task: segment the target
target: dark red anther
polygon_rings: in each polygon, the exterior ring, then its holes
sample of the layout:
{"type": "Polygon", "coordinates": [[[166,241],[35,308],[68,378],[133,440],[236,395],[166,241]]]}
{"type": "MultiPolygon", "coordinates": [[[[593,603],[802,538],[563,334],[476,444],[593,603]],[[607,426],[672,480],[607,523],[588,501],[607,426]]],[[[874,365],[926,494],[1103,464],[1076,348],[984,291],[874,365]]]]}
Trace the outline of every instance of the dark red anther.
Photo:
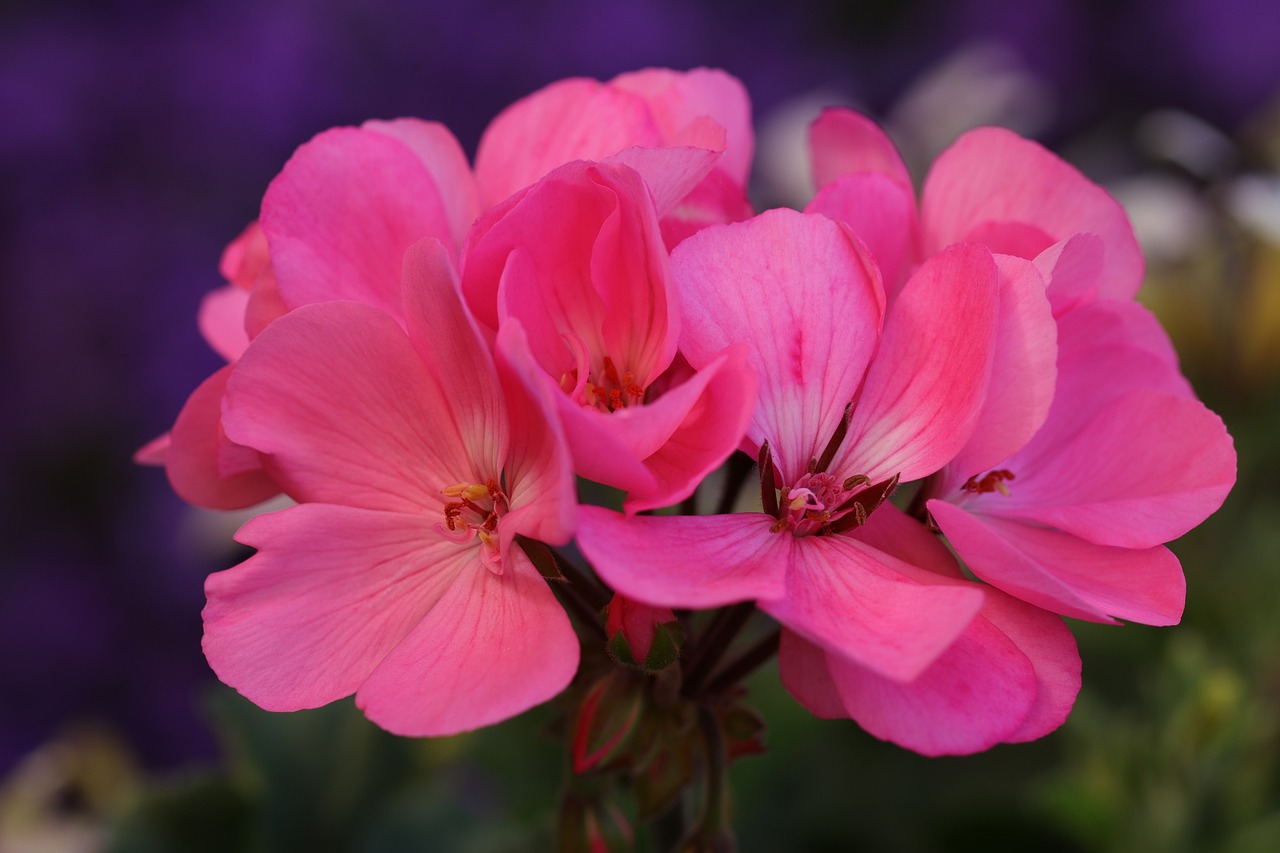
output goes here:
{"type": "Polygon", "coordinates": [[[779,511],[773,461],[768,441],[765,441],[761,446],[757,460],[760,473],[762,509],[765,513],[775,518],[779,516],[779,511]]]}
{"type": "Polygon", "coordinates": [[[845,515],[839,518],[827,528],[832,533],[842,533],[865,524],[870,515],[895,492],[901,477],[896,473],[891,478],[865,488],[849,498],[837,508],[837,512],[848,511],[845,515]]]}

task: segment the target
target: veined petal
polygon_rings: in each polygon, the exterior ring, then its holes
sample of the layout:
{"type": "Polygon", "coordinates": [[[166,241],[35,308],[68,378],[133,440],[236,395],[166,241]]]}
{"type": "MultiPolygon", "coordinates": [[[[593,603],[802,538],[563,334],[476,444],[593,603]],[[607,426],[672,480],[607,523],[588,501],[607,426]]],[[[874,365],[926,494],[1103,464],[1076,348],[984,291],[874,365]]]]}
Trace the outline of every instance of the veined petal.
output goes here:
{"type": "Polygon", "coordinates": [[[784,594],[777,598],[762,598],[758,605],[781,623],[832,653],[849,659],[888,678],[908,682],[926,669],[964,630],[981,606],[983,593],[976,585],[928,584],[918,582],[896,567],[901,561],[847,536],[796,536],[771,534],[790,543],[784,594]]]}
{"type": "MultiPolygon", "coordinates": [[[[820,190],[842,176],[863,173],[880,174],[909,189],[912,185],[911,177],[895,145],[878,125],[868,117],[847,108],[827,108],[811,126],[809,132],[809,151],[815,189],[820,190]]],[[[914,197],[911,217],[914,224],[914,197]]]]}
{"type": "Polygon", "coordinates": [[[655,211],[659,216],[665,216],[709,175],[719,157],[719,149],[723,149],[723,132],[720,132],[719,148],[682,146],[661,148],[645,147],[633,147],[624,149],[600,162],[623,164],[640,174],[652,194],[655,211]]]}
{"type": "Polygon", "coordinates": [[[476,174],[483,206],[494,205],[524,187],[534,183],[556,167],[574,160],[601,160],[629,146],[660,146],[662,136],[644,99],[634,93],[590,79],[574,78],[558,81],[512,104],[495,118],[482,135],[476,155],[476,174]]]}
{"type": "Polygon", "coordinates": [[[512,549],[501,576],[489,571],[477,559],[463,566],[450,586],[411,632],[384,657],[358,691],[355,700],[371,720],[390,731],[407,736],[441,736],[472,730],[507,719],[555,696],[566,687],[576,672],[579,656],[578,639],[564,611],[541,576],[520,549],[512,549]]]}
{"type": "Polygon", "coordinates": [[[255,517],[238,532],[237,540],[260,550],[240,566],[210,575],[206,583],[204,651],[218,677],[267,710],[282,711],[316,707],[354,693],[379,663],[424,617],[471,559],[470,551],[436,535],[421,516],[318,504],[306,504],[255,517]]]}
{"type": "Polygon", "coordinates": [[[189,503],[215,509],[237,509],[257,504],[279,493],[280,487],[264,472],[258,452],[228,440],[222,425],[221,405],[234,365],[226,365],[203,382],[190,396],[180,412],[170,433],[164,462],[170,483],[176,493],[189,503]],[[227,461],[235,473],[225,476],[221,469],[224,457],[236,457],[227,461]]]}
{"type": "Polygon", "coordinates": [[[801,214],[790,210],[772,210],[743,223],[709,227],[684,241],[672,254],[672,268],[686,320],[680,347],[694,368],[703,366],[730,344],[743,343],[748,349],[747,360],[759,376],[760,400],[746,435],[758,446],[768,439],[785,482],[793,482],[804,473],[810,459],[819,456],[854,396],[877,345],[884,312],[884,298],[878,272],[865,250],[844,228],[822,216],[801,214]]]}
{"type": "Polygon", "coordinates": [[[937,158],[926,179],[922,193],[921,214],[926,253],[932,253],[955,242],[965,240],[990,241],[1000,228],[1007,232],[1034,229],[1048,239],[1031,253],[1031,244],[1014,237],[1013,242],[1024,244],[1023,252],[1010,250],[1014,247],[991,244],[992,251],[1033,257],[1051,244],[1082,231],[1097,235],[1103,241],[1105,262],[1096,290],[1104,298],[1128,299],[1136,293],[1142,281],[1144,269],[1142,256],[1131,226],[1121,206],[1110,195],[1071,166],[1036,143],[1001,128],[987,127],[967,132],[937,158]]]}
{"type": "Polygon", "coordinates": [[[933,473],[948,463],[970,438],[986,394],[996,341],[999,283],[996,264],[984,246],[959,243],[934,256],[914,273],[890,309],[880,347],[869,369],[844,442],[829,470],[851,474],[860,473],[877,482],[900,473],[903,483],[933,473]]]}
{"type": "Polygon", "coordinates": [[[805,209],[806,213],[816,212],[846,224],[857,234],[875,259],[881,272],[889,301],[893,301],[904,282],[907,269],[918,251],[914,193],[909,184],[903,184],[876,171],[843,175],[823,186],[805,209]]]}
{"type": "Polygon", "coordinates": [[[966,564],[976,575],[1023,601],[1067,616],[1098,622],[1113,622],[1113,617],[1155,625],[1175,624],[1180,620],[1185,596],[1185,581],[1178,560],[1166,548],[1130,549],[1094,544],[1065,532],[970,512],[942,501],[932,500],[927,503],[931,515],[966,564]]]}
{"type": "Polygon", "coordinates": [[[330,302],[298,308],[271,324],[246,351],[237,366],[223,402],[223,417],[229,437],[271,456],[271,471],[294,499],[413,513],[436,512],[444,506],[440,490],[457,482],[480,480],[497,472],[478,471],[468,449],[471,441],[455,418],[445,379],[430,372],[396,320],[372,306],[349,302],[330,302]]]}
{"type": "Polygon", "coordinates": [[[328,130],[300,147],[269,187],[263,199],[261,224],[269,245],[271,262],[284,303],[292,308],[313,302],[348,299],[374,305],[399,317],[401,265],[405,250],[420,238],[432,236],[453,247],[453,223],[434,178],[412,147],[384,133],[347,127],[328,130]]]}
{"type": "Polygon", "coordinates": [[[741,513],[717,516],[627,516],[597,507],[581,506],[577,539],[580,549],[610,587],[628,597],[654,605],[674,607],[706,608],[782,595],[792,537],[769,532],[775,519],[760,513],[741,513]]]}

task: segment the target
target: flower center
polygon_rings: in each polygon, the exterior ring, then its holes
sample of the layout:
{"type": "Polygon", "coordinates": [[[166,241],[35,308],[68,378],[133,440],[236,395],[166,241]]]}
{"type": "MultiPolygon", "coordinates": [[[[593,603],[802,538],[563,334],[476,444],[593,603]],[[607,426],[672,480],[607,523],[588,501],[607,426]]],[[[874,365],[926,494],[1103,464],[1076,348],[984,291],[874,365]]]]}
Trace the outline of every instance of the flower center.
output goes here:
{"type": "Polygon", "coordinates": [[[961,488],[966,493],[985,494],[997,491],[1006,497],[1011,494],[1005,482],[1012,482],[1015,478],[1014,473],[1006,469],[997,469],[989,472],[980,478],[975,475],[967,480],[961,488]]]}
{"type": "Polygon", "coordinates": [[[620,373],[610,357],[604,356],[601,369],[591,371],[585,380],[581,378],[577,366],[562,374],[559,385],[565,393],[577,397],[582,405],[606,412],[613,412],[628,406],[638,405],[643,402],[645,391],[636,381],[632,371],[627,370],[620,373]]]}
{"type": "Polygon", "coordinates": [[[447,500],[444,506],[444,522],[436,525],[436,529],[447,538],[463,544],[476,537],[481,545],[481,556],[492,570],[500,566],[500,547],[496,531],[501,518],[509,509],[508,498],[500,485],[491,477],[484,484],[473,482],[459,482],[442,489],[441,493],[447,500]]]}
{"type": "Polygon", "coordinates": [[[858,474],[842,479],[836,475],[822,471],[808,471],[794,483],[777,489],[774,484],[774,467],[767,441],[761,448],[760,460],[762,502],[765,512],[778,519],[771,527],[772,532],[790,531],[794,536],[833,535],[845,532],[866,523],[871,513],[893,494],[899,482],[898,474],[874,485],[866,475],[858,474]]]}

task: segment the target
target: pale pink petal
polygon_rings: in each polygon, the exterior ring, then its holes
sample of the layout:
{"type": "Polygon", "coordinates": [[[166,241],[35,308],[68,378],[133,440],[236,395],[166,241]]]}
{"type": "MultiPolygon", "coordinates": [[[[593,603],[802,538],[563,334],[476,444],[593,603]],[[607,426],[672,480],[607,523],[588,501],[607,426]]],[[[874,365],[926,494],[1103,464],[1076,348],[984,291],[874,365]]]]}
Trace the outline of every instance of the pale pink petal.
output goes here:
{"type": "Polygon", "coordinates": [[[261,221],[270,249],[271,261],[284,303],[293,308],[309,303],[346,298],[375,305],[398,317],[400,310],[400,273],[404,251],[420,238],[431,236],[453,246],[450,217],[433,176],[409,145],[382,133],[354,128],[337,128],[324,132],[300,147],[269,187],[263,200],[261,221]]]}
{"type": "Polygon", "coordinates": [[[163,466],[166,461],[171,441],[171,435],[167,432],[145,444],[134,453],[133,460],[136,464],[151,466],[163,466]]]}
{"type": "Polygon", "coordinates": [[[628,597],[654,605],[674,607],[706,608],[782,595],[784,578],[794,536],[769,531],[776,520],[759,512],[714,516],[627,516],[597,507],[581,506],[576,543],[607,585],[628,597]]]}
{"type": "Polygon", "coordinates": [[[661,227],[664,242],[669,250],[673,249],[688,237],[710,225],[748,220],[755,213],[742,186],[735,183],[724,173],[717,170],[709,175],[661,219],[661,227]]]}
{"type": "Polygon", "coordinates": [[[1044,283],[1032,262],[1005,254],[995,257],[1000,274],[1000,305],[996,331],[996,342],[987,394],[970,439],[948,466],[949,477],[944,479],[944,487],[960,487],[969,477],[983,474],[1021,449],[1044,423],[1054,397],[1058,358],[1057,329],[1044,288],[1044,283]]]}
{"type": "Polygon", "coordinates": [[[1016,644],[986,618],[979,616],[922,672],[909,683],[889,678],[830,653],[826,654],[837,689],[849,716],[872,735],[929,756],[969,754],[991,748],[1020,730],[1038,695],[1035,669],[1016,644]]]}
{"type": "Polygon", "coordinates": [[[1105,191],[1046,149],[1005,129],[987,127],[966,133],[936,159],[924,185],[920,210],[927,254],[961,240],[990,240],[1001,230],[1020,250],[989,243],[993,251],[1033,258],[1043,249],[1080,231],[1095,234],[1102,240],[1105,251],[1101,276],[1097,283],[1097,293],[1104,298],[1131,298],[1143,280],[1144,264],[1133,230],[1121,206],[1105,191]],[[1035,249],[1033,243],[1009,232],[1037,231],[1049,240],[1035,249]]]}
{"type": "Polygon", "coordinates": [[[439,190],[441,200],[449,223],[452,240],[449,245],[454,249],[460,247],[468,230],[480,212],[479,193],[476,181],[465,153],[452,132],[443,124],[412,118],[403,118],[391,121],[370,120],[363,123],[362,127],[396,138],[415,152],[430,174],[439,190]]]}
{"type": "Polygon", "coordinates": [[[1186,586],[1179,562],[1166,548],[1132,549],[1096,545],[1064,532],[969,512],[936,499],[928,503],[929,512],[968,567],[978,576],[1023,601],[1067,616],[1099,622],[1112,622],[1112,617],[1156,625],[1174,624],[1181,618],[1186,586]]]}
{"type": "Polygon", "coordinates": [[[1032,462],[1016,457],[1009,462],[1018,479],[1009,488],[1011,495],[981,495],[983,511],[1057,527],[1096,543],[1143,549],[1177,538],[1203,521],[1221,505],[1236,479],[1236,457],[1231,438],[1220,418],[1197,401],[1143,389],[1112,400],[1051,453],[1045,448],[1032,462]]]}
{"type": "Polygon", "coordinates": [[[917,230],[914,195],[911,188],[882,174],[865,172],[841,176],[823,186],[804,211],[820,213],[850,226],[867,247],[879,266],[889,299],[893,301],[905,280],[906,271],[917,251],[915,244],[917,230]]]}
{"type": "Polygon", "coordinates": [[[483,473],[499,471],[506,457],[508,440],[507,411],[490,351],[462,301],[456,274],[447,249],[434,238],[425,238],[409,248],[403,260],[403,302],[409,337],[427,371],[438,387],[440,398],[447,406],[437,417],[448,419],[462,435],[468,457],[477,465],[475,481],[484,483],[483,473]]]}
{"type": "Polygon", "coordinates": [[[1058,315],[1060,349],[1069,357],[1078,350],[1104,346],[1136,348],[1150,354],[1166,364],[1181,382],[1160,388],[1168,393],[1179,393],[1184,396],[1194,396],[1193,392],[1178,373],[1178,356],[1168,335],[1152,312],[1138,302],[1117,300],[1097,300],[1058,315]]]}
{"type": "Polygon", "coordinates": [[[258,515],[240,530],[236,540],[260,550],[240,566],[210,575],[206,583],[204,653],[218,677],[266,710],[285,711],[316,707],[354,693],[380,662],[422,619],[464,568],[472,568],[472,550],[440,537],[421,516],[305,503],[276,513],[258,515]]]}
{"type": "Polygon", "coordinates": [[[794,632],[782,629],[778,654],[779,676],[784,686],[797,701],[814,715],[822,719],[848,718],[848,713],[840,696],[828,665],[825,651],[794,632]]]}
{"type": "Polygon", "coordinates": [[[672,269],[686,320],[680,346],[691,364],[699,368],[732,343],[748,346],[748,363],[758,372],[761,399],[746,435],[758,446],[767,439],[785,482],[793,482],[805,472],[809,460],[820,455],[856,392],[877,343],[883,317],[884,295],[873,260],[845,229],[824,217],[780,209],[766,212],[746,222],[708,228],[684,241],[672,254],[672,269]]]}
{"type": "Polygon", "coordinates": [[[626,148],[601,162],[623,164],[639,173],[650,190],[656,212],[661,216],[665,216],[709,175],[718,158],[718,151],[714,149],[682,146],[665,148],[637,147],[626,148]]]}
{"type": "Polygon", "coordinates": [[[268,265],[255,282],[245,309],[244,326],[250,341],[254,338],[271,322],[288,312],[288,308],[281,297],[273,269],[268,265]]]}
{"type": "Polygon", "coordinates": [[[809,132],[809,149],[815,189],[821,189],[844,175],[871,173],[883,175],[903,187],[910,188],[912,183],[909,173],[895,145],[878,125],[868,117],[847,108],[828,108],[814,121],[809,132]]]}
{"type": "Polygon", "coordinates": [[[1076,233],[1050,246],[1035,256],[1035,262],[1047,284],[1047,293],[1056,317],[1079,305],[1087,304],[1098,298],[1098,285],[1102,280],[1105,261],[1105,245],[1097,235],[1090,233],[1076,233]]]}
{"type": "Polygon", "coordinates": [[[197,321],[200,332],[212,349],[229,362],[235,362],[248,345],[249,339],[245,326],[245,315],[250,297],[249,292],[233,284],[210,291],[202,300],[197,321]]]}
{"type": "Polygon", "coordinates": [[[475,561],[462,567],[455,580],[421,621],[383,660],[356,693],[356,702],[371,720],[395,734],[410,736],[440,736],[473,730],[511,717],[555,696],[568,685],[578,668],[579,640],[561,606],[522,551],[513,548],[500,576],[475,561]]]}
{"type": "Polygon", "coordinates": [[[641,95],[646,101],[665,145],[689,144],[689,127],[703,117],[710,118],[725,131],[724,153],[718,165],[742,187],[746,184],[753,156],[754,138],[752,129],[750,101],[746,89],[738,79],[719,69],[697,68],[682,73],[657,67],[620,75],[609,82],[612,87],[641,95]]]}
{"type": "Polygon", "coordinates": [[[475,169],[483,207],[494,205],[522,188],[532,184],[557,167],[574,160],[600,160],[628,147],[661,145],[661,134],[643,97],[587,78],[572,78],[552,84],[512,104],[492,121],[480,139],[475,169]]]}
{"type": "Polygon", "coordinates": [[[904,482],[933,473],[947,463],[970,439],[985,397],[996,340],[999,282],[995,263],[986,248],[972,243],[953,246],[931,258],[911,276],[886,318],[884,334],[850,421],[847,437],[830,470],[865,474],[875,483],[899,473],[904,482]]]}
{"type": "Polygon", "coordinates": [[[278,493],[281,489],[262,469],[261,461],[256,451],[230,441],[224,433],[221,421],[221,405],[234,365],[227,365],[205,380],[191,395],[180,412],[169,435],[170,441],[165,457],[167,475],[175,492],[187,502],[200,506],[217,509],[235,509],[254,505],[278,493]],[[223,456],[236,458],[227,460],[228,467],[239,471],[231,476],[223,476],[223,456]]]}
{"type": "Polygon", "coordinates": [[[709,473],[720,465],[738,446],[756,405],[756,374],[747,363],[745,347],[733,346],[707,364],[691,379],[660,397],[652,406],[646,405],[636,412],[638,417],[643,417],[646,409],[662,407],[668,399],[693,398],[693,404],[686,408],[679,424],[664,443],[643,461],[657,482],[653,492],[631,492],[623,505],[629,513],[671,505],[689,496],[709,473]]]}
{"type": "MultiPolygon", "coordinates": [[[[270,325],[245,352],[229,384],[222,412],[228,436],[271,456],[271,471],[292,498],[411,513],[443,511],[442,489],[459,482],[482,482],[497,471],[477,471],[441,377],[431,374],[395,319],[371,306],[349,302],[333,302],[300,307],[270,325]]],[[[455,365],[453,383],[467,368],[455,365]]]]}
{"type": "Polygon", "coordinates": [[[779,598],[761,597],[759,607],[807,639],[884,676],[904,681],[913,679],[928,667],[964,630],[981,606],[983,595],[977,585],[927,584],[911,579],[899,567],[900,561],[847,536],[794,537],[784,533],[771,535],[790,542],[785,593],[779,598]]]}
{"type": "Polygon", "coordinates": [[[509,421],[509,449],[504,467],[511,501],[509,513],[499,526],[504,556],[508,553],[511,537],[518,533],[554,545],[566,544],[572,536],[577,517],[576,484],[564,433],[557,418],[554,392],[548,388],[537,366],[528,355],[528,343],[518,321],[513,320],[503,324],[496,338],[496,363],[509,421]]]}
{"type": "Polygon", "coordinates": [[[220,258],[219,271],[226,280],[244,290],[249,290],[269,265],[270,259],[266,239],[258,222],[254,221],[249,224],[236,239],[226,246],[220,258]]]}

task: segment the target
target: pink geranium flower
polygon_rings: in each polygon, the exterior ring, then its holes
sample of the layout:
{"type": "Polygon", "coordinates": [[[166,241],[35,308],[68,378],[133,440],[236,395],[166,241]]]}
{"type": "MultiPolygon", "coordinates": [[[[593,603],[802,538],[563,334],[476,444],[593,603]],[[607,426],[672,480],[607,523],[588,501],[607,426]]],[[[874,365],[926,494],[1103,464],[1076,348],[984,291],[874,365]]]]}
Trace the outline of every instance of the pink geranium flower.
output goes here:
{"type": "Polygon", "coordinates": [[[195,389],[168,433],[139,452],[139,461],[164,464],[175,491],[191,504],[226,509],[254,505],[280,491],[264,472],[258,453],[229,441],[221,424],[221,401],[237,360],[251,339],[276,318],[301,305],[337,299],[350,299],[375,305],[397,316],[400,312],[399,279],[404,250],[422,236],[440,239],[455,260],[464,234],[479,211],[475,182],[459,143],[443,125],[413,119],[371,121],[358,128],[331,128],[300,147],[270,186],[263,200],[260,224],[253,224],[225,250],[220,268],[229,285],[211,292],[202,303],[198,324],[208,343],[229,363],[195,389]]]}
{"type": "Polygon", "coordinates": [[[541,370],[543,383],[554,393],[579,475],[628,491],[627,508],[633,511],[668,505],[683,499],[736,448],[755,401],[754,375],[740,346],[724,346],[693,371],[673,369],[681,317],[650,186],[637,171],[623,164],[578,161],[561,167],[481,217],[469,237],[464,255],[463,288],[476,316],[493,328],[517,319],[528,333],[529,360],[541,370]]]}
{"type": "Polygon", "coordinates": [[[669,247],[707,224],[745,219],[753,213],[745,194],[754,145],[748,94],[738,79],[718,69],[699,68],[684,72],[653,68],[621,75],[605,83],[583,77],[560,80],[512,104],[491,122],[481,139],[476,157],[476,172],[484,205],[494,205],[565,163],[578,159],[597,161],[618,158],[646,171],[640,164],[653,149],[691,148],[716,152],[714,167],[665,202],[658,191],[663,233],[669,247]]]}
{"type": "Polygon", "coordinates": [[[989,251],[966,244],[948,249],[916,271],[884,321],[884,295],[874,263],[847,229],[823,217],[778,209],[741,224],[712,227],[686,240],[672,255],[673,270],[687,314],[682,348],[695,368],[731,342],[744,342],[760,379],[760,400],[747,429],[747,442],[761,450],[763,512],[701,517],[627,517],[583,506],[578,543],[603,577],[621,593],[653,604],[697,608],[753,600],[786,627],[824,651],[898,683],[916,679],[963,633],[983,604],[981,588],[919,571],[854,534],[898,483],[924,477],[946,464],[970,436],[985,395],[994,344],[1001,276],[989,251]]]}
{"type": "Polygon", "coordinates": [[[220,678],[269,711],[314,707],[352,693],[371,719],[394,733],[441,736],[505,719],[560,692],[575,673],[579,645],[567,617],[515,539],[518,534],[555,544],[569,540],[574,524],[574,482],[551,402],[506,354],[522,333],[514,322],[499,333],[496,363],[460,301],[448,250],[435,240],[416,243],[405,258],[403,322],[371,304],[337,301],[300,307],[271,324],[244,352],[228,385],[223,418],[230,438],[261,453],[273,478],[300,505],[252,519],[237,536],[259,552],[244,563],[208,578],[204,652],[220,678]]]}

